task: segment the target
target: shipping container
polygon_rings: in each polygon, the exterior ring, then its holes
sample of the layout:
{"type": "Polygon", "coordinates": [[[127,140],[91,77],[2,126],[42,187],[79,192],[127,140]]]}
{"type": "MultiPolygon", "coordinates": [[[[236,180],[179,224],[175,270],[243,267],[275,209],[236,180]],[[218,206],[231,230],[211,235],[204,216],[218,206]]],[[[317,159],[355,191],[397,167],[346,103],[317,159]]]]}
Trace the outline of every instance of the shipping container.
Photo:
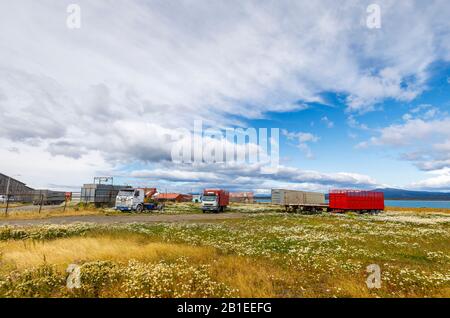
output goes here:
{"type": "Polygon", "coordinates": [[[382,192],[371,191],[349,190],[331,190],[329,193],[329,207],[333,212],[333,210],[338,211],[340,210],[345,211],[351,210],[356,211],[379,211],[384,210],[384,193],[382,192]]]}
{"type": "Polygon", "coordinates": [[[110,206],[114,206],[118,192],[122,189],[132,188],[129,186],[121,185],[99,184],[84,184],[81,190],[80,202],[85,203],[93,203],[97,206],[101,206],[105,205],[110,206]]]}
{"type": "Polygon", "coordinates": [[[292,190],[278,189],[272,189],[271,193],[272,203],[279,205],[325,205],[325,196],[323,193],[292,190]]]}
{"type": "Polygon", "coordinates": [[[58,205],[66,201],[66,192],[59,191],[45,190],[34,190],[33,193],[33,201],[32,201],[34,205],[58,205]]]}

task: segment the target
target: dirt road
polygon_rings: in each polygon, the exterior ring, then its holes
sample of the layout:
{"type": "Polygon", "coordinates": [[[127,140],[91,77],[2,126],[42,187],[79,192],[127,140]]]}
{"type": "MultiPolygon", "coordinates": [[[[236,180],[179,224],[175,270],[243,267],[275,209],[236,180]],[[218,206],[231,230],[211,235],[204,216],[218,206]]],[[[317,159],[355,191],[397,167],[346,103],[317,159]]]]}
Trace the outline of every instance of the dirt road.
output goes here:
{"type": "Polygon", "coordinates": [[[244,213],[224,213],[222,214],[178,214],[176,215],[152,214],[108,216],[98,215],[76,216],[66,216],[37,219],[0,220],[0,226],[27,226],[51,224],[61,224],[84,223],[110,224],[137,223],[168,222],[180,222],[209,221],[242,218],[246,216],[244,213]]]}
{"type": "MultiPolygon", "coordinates": [[[[12,212],[14,211],[27,212],[34,212],[39,210],[40,206],[38,205],[21,205],[19,206],[10,206],[8,209],[8,211],[12,212]]],[[[58,205],[43,205],[42,208],[42,210],[46,210],[61,209],[62,207],[58,205]]],[[[5,208],[3,205],[0,209],[0,213],[4,213],[5,212],[5,208]]]]}

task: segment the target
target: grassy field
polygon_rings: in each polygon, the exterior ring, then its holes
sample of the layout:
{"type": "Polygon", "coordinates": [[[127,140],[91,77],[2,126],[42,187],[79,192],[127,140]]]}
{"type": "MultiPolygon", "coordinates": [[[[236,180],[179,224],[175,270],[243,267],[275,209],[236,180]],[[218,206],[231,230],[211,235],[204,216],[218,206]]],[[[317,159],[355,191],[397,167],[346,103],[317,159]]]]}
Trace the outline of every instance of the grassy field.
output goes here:
{"type": "MultiPolygon", "coordinates": [[[[388,212],[376,216],[351,214],[341,215],[324,214],[316,215],[285,214],[267,211],[268,207],[249,206],[247,217],[217,221],[211,223],[169,224],[135,224],[102,226],[93,224],[46,226],[20,228],[2,227],[0,231],[0,296],[5,297],[279,297],[450,297],[450,216],[440,211],[436,213],[430,211],[388,212]],[[381,269],[382,284],[380,289],[369,289],[366,284],[366,266],[377,263],[381,269]],[[66,288],[66,269],[69,264],[81,265],[81,288],[73,289],[66,288]]],[[[237,211],[244,208],[238,204],[232,208],[237,211]]]]}

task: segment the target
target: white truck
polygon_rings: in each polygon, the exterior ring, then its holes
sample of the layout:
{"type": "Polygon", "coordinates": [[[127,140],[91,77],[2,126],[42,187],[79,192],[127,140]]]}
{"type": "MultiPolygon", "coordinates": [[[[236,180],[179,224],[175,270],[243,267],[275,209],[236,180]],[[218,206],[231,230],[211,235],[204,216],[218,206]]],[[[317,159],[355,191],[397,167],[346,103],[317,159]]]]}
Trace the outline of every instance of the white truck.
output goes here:
{"type": "Polygon", "coordinates": [[[161,210],[165,207],[163,204],[155,202],[150,202],[152,195],[156,193],[156,189],[152,188],[151,189],[139,188],[129,188],[120,190],[116,198],[115,210],[124,211],[133,211],[140,212],[152,210],[161,210]]]}

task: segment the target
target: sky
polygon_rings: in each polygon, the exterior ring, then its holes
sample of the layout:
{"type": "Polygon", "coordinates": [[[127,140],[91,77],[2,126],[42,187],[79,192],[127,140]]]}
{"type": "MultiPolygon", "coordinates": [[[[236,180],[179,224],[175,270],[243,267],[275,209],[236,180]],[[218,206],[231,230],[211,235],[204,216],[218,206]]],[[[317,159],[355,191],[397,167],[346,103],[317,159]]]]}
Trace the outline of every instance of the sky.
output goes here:
{"type": "Polygon", "coordinates": [[[232,1],[136,1],[17,0],[0,2],[0,172],[13,176],[33,187],[78,191],[83,183],[92,183],[94,176],[114,176],[115,183],[157,187],[169,191],[198,191],[208,186],[265,193],[274,187],[322,191],[337,188],[371,189],[381,187],[442,191],[450,191],[450,5],[447,1],[232,1]],[[279,166],[269,174],[263,162],[207,163],[180,163],[173,160],[173,147],[187,142],[177,133],[182,129],[193,131],[195,121],[202,121],[204,127],[219,130],[230,128],[279,129],[279,166]],[[380,28],[368,28],[368,7],[373,3],[380,8],[380,28]],[[80,28],[69,28],[67,22],[74,17],[67,10],[70,3],[80,7],[80,28]]]}

